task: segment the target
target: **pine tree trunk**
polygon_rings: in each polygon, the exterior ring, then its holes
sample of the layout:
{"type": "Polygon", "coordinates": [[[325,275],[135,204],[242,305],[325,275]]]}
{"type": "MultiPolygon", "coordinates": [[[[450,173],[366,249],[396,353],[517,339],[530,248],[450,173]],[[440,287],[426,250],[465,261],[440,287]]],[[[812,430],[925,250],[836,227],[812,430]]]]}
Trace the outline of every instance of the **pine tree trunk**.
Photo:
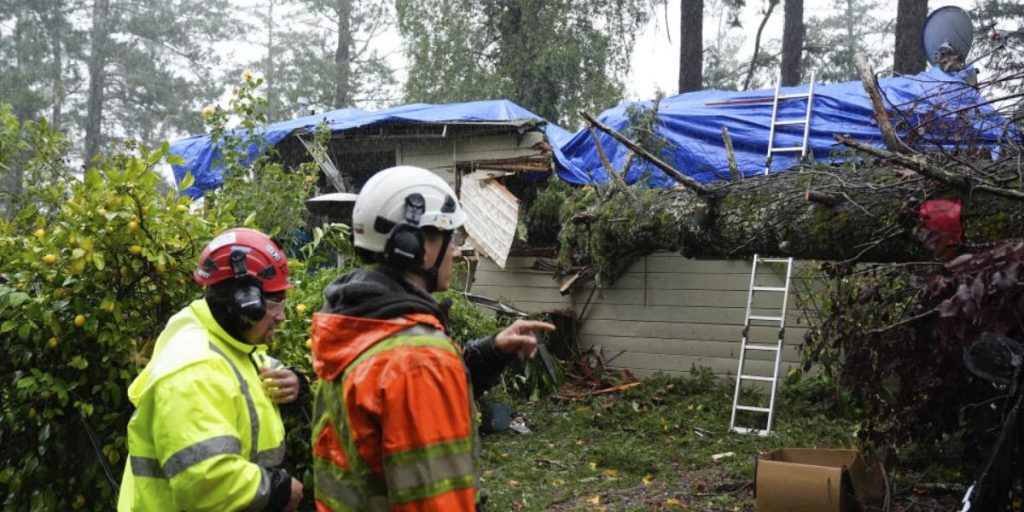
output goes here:
{"type": "Polygon", "coordinates": [[[66,94],[63,79],[63,24],[64,19],[58,2],[51,14],[47,19],[47,29],[50,41],[52,62],[51,75],[53,99],[53,104],[51,110],[51,124],[54,129],[59,130],[62,123],[62,107],[66,94]]]}
{"type": "Polygon", "coordinates": [[[923,26],[928,12],[927,0],[898,0],[895,40],[894,72],[898,74],[915,74],[925,70],[926,62],[922,41],[923,26]]]}
{"type": "Polygon", "coordinates": [[[352,0],[337,0],[336,9],[338,18],[337,31],[337,45],[334,58],[336,78],[333,102],[336,109],[351,106],[352,102],[350,87],[351,81],[351,52],[353,40],[351,30],[352,0]]]}
{"type": "Polygon", "coordinates": [[[85,148],[85,161],[87,166],[91,165],[92,157],[99,153],[102,142],[102,121],[104,101],[104,91],[106,56],[107,18],[109,14],[109,0],[94,0],[91,35],[91,50],[88,63],[88,69],[90,77],[87,101],[86,135],[85,148]]]}
{"type": "Polygon", "coordinates": [[[801,60],[804,31],[803,16],[803,0],[785,0],[784,11],[784,26],[782,46],[781,71],[781,86],[794,86],[801,83],[802,71],[801,60]]]}
{"type": "MultiPolygon", "coordinates": [[[[276,102],[277,98],[274,91],[276,87],[275,65],[274,21],[274,12],[275,0],[269,0],[267,6],[266,24],[267,36],[267,53],[266,62],[264,66],[264,76],[266,87],[266,97],[272,102],[276,102]]],[[[291,110],[292,105],[283,104],[281,105],[275,105],[272,103],[271,108],[276,107],[279,112],[285,113],[285,116],[290,117],[288,114],[291,110]]]]}
{"type": "Polygon", "coordinates": [[[680,43],[678,93],[702,90],[703,85],[703,78],[702,74],[703,66],[703,0],[681,0],[680,17],[680,43]]]}

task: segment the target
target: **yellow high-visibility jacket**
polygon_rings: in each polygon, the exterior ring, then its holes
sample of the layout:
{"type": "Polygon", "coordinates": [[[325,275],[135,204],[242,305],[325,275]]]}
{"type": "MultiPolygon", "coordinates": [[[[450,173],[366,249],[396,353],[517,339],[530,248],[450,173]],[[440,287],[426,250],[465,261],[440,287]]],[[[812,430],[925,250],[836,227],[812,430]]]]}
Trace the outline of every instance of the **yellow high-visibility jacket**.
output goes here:
{"type": "Polygon", "coordinates": [[[226,333],[214,319],[205,300],[197,300],[172,317],[156,342],[152,359],[129,387],[128,396],[137,409],[128,426],[129,459],[125,469],[118,504],[118,511],[153,511],[208,510],[212,511],[263,510],[271,494],[271,477],[269,471],[284,460],[284,429],[278,408],[263,391],[258,369],[265,357],[266,346],[242,343],[226,333]]]}

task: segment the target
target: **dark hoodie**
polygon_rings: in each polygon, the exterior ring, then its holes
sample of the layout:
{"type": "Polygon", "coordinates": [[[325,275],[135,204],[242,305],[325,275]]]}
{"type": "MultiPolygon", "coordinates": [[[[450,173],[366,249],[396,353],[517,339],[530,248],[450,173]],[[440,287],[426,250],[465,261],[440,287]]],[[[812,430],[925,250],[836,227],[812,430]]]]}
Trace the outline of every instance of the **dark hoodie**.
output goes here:
{"type": "MultiPolygon", "coordinates": [[[[325,290],[324,313],[383,320],[396,318],[406,314],[422,313],[434,316],[448,329],[449,322],[446,308],[438,303],[431,294],[407,281],[400,272],[385,266],[380,266],[373,270],[359,269],[337,278],[325,290]]],[[[469,372],[474,395],[478,396],[498,383],[502,370],[514,357],[499,353],[495,347],[494,335],[462,343],[462,355],[469,372]]]]}

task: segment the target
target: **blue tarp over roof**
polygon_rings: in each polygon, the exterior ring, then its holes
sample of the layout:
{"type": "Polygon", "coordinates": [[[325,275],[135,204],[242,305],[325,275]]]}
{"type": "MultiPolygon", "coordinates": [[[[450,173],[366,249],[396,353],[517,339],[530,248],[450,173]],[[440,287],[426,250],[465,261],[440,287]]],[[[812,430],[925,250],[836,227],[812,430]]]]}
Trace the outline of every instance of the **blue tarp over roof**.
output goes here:
{"type": "MultiPolygon", "coordinates": [[[[726,151],[722,140],[721,127],[728,126],[739,169],[746,176],[763,174],[771,121],[772,102],[709,106],[713,102],[772,97],[774,89],[747,92],[701,91],[679,95],[661,100],[658,114],[659,132],[675,148],[661,157],[674,168],[702,183],[723,179],[729,175],[726,151]]],[[[815,85],[808,149],[818,160],[828,158],[837,147],[832,133],[847,134],[858,140],[881,145],[881,135],[875,124],[871,104],[861,82],[815,85]]],[[[952,76],[933,68],[916,75],[882,79],[879,84],[888,105],[923,116],[948,114],[960,109],[983,104],[986,100],[973,88],[965,84],[960,75],[952,76]]],[[[568,137],[563,132],[552,138],[552,145],[558,149],[558,175],[564,180],[575,184],[602,183],[608,180],[589,132],[582,130],[568,137]]],[[[1002,133],[1005,121],[988,106],[981,106],[971,119],[974,124],[971,135],[981,144],[994,144],[1002,133]]],[[[676,182],[648,163],[636,158],[625,180],[632,185],[649,172],[649,186],[674,186],[676,182]]],[[[804,125],[782,127],[776,130],[775,147],[801,146],[804,125]]],[[[607,135],[600,133],[602,144],[613,166],[621,170],[629,150],[607,135]]],[[[621,133],[628,125],[626,110],[629,104],[623,104],[602,113],[598,120],[621,133]]],[[[779,120],[804,119],[806,101],[794,99],[780,103],[779,120]]],[[[791,153],[777,153],[772,162],[772,172],[779,172],[794,165],[798,158],[791,153]]],[[[782,94],[807,93],[808,85],[783,88],[782,94]]]]}
{"type": "MultiPolygon", "coordinates": [[[[412,104],[376,112],[372,112],[354,108],[346,108],[272,124],[261,133],[268,145],[275,145],[297,129],[311,130],[324,122],[332,133],[387,122],[429,123],[488,122],[528,123],[544,121],[539,116],[507,100],[488,100],[444,105],[412,104]]],[[[216,163],[221,157],[220,150],[213,145],[209,133],[172,141],[169,152],[181,156],[186,162],[181,166],[173,166],[175,180],[178,184],[190,171],[195,179],[194,185],[184,192],[192,197],[200,197],[207,190],[216,188],[224,182],[216,163]]],[[[254,144],[249,147],[249,158],[256,158],[258,150],[254,144]]],[[[560,129],[563,136],[571,135],[560,129]]]]}
{"type": "MultiPolygon", "coordinates": [[[[661,100],[658,113],[658,131],[673,148],[662,156],[671,166],[703,183],[728,177],[728,164],[720,127],[729,128],[739,169],[746,177],[763,173],[771,120],[772,101],[711,106],[706,103],[772,97],[773,90],[738,92],[710,90],[679,95],[661,100]]],[[[539,116],[507,100],[490,100],[442,105],[412,104],[377,112],[347,108],[268,125],[262,134],[268,144],[275,145],[297,129],[312,130],[323,122],[333,132],[390,122],[431,123],[486,122],[545,123],[539,116]]],[[[971,136],[980,145],[993,145],[1002,136],[1006,121],[985,104],[985,98],[961,80],[967,71],[951,76],[934,68],[916,75],[882,79],[879,83],[888,106],[923,117],[948,114],[961,110],[973,110],[971,136]]],[[[881,135],[875,124],[871,103],[860,81],[835,84],[815,84],[812,119],[807,148],[818,160],[826,158],[839,147],[832,137],[833,133],[847,134],[861,141],[881,145],[881,135]]],[[[548,122],[542,126],[554,152],[556,172],[561,179],[574,184],[598,184],[608,180],[588,130],[573,133],[548,122]]],[[[190,171],[196,183],[185,192],[195,198],[224,182],[216,164],[221,152],[212,144],[208,133],[171,142],[171,152],[185,158],[185,165],[172,167],[178,184],[190,171]]],[[[675,181],[642,159],[635,159],[625,180],[632,185],[647,176],[647,185],[656,187],[675,186],[675,181]]],[[[613,166],[621,170],[629,150],[606,134],[599,133],[602,144],[613,166]]],[[[603,112],[598,120],[620,132],[628,127],[627,103],[603,112]]],[[[780,127],[775,133],[775,147],[801,145],[803,125],[780,127]]],[[[798,99],[781,102],[778,120],[803,119],[806,103],[798,99]]],[[[773,158],[772,172],[780,172],[796,164],[797,156],[781,152],[773,158]]],[[[783,88],[782,94],[806,93],[808,85],[783,88]]],[[[257,157],[258,147],[250,145],[250,158],[257,157]]]]}

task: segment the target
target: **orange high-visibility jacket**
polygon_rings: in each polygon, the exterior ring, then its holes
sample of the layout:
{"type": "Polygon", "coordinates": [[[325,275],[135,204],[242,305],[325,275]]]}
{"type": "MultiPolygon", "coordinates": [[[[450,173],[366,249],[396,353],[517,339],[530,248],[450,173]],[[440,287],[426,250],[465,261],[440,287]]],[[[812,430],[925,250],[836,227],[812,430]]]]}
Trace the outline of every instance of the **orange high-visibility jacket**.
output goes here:
{"type": "Polygon", "coordinates": [[[442,323],[429,314],[408,314],[390,321],[317,312],[313,319],[313,366],[321,381],[314,399],[313,454],[316,505],[319,511],[458,512],[475,510],[478,443],[475,425],[476,415],[466,368],[458,346],[445,335],[442,323]]]}

